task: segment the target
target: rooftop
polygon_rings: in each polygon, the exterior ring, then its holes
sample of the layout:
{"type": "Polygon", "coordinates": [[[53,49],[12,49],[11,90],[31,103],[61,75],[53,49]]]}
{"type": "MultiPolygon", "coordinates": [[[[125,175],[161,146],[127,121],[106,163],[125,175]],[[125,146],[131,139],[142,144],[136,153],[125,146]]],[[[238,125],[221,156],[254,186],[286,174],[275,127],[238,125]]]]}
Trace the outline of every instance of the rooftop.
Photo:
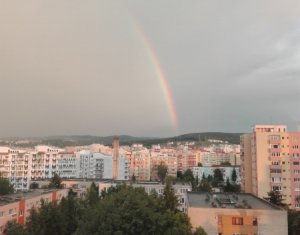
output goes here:
{"type": "Polygon", "coordinates": [[[0,196],[0,206],[1,206],[12,203],[17,202],[21,200],[33,198],[37,196],[50,193],[59,190],[53,189],[34,189],[36,190],[31,190],[20,192],[15,193],[6,195],[0,196]]]}
{"type": "Polygon", "coordinates": [[[188,192],[188,199],[189,207],[208,208],[215,208],[234,209],[238,208],[243,209],[254,209],[275,210],[281,210],[281,208],[255,196],[251,194],[245,193],[217,193],[195,192],[188,192]]]}

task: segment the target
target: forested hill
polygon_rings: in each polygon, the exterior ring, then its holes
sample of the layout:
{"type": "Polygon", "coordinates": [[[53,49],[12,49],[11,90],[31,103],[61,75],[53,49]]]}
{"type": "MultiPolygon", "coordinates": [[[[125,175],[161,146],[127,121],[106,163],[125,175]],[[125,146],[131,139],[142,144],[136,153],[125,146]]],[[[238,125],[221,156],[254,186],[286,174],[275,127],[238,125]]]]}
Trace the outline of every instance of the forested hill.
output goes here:
{"type": "MultiPolygon", "coordinates": [[[[205,132],[201,133],[192,133],[171,137],[164,138],[146,137],[136,137],[125,135],[119,135],[121,145],[130,145],[135,143],[142,144],[148,147],[154,144],[165,144],[170,142],[174,143],[180,141],[180,142],[193,141],[197,143],[208,143],[209,139],[217,140],[226,141],[231,144],[239,144],[240,138],[241,133],[234,133],[212,132],[205,132]]],[[[76,145],[77,146],[89,145],[94,143],[98,143],[106,145],[111,145],[113,140],[114,136],[107,136],[103,137],[101,136],[79,135],[74,136],[55,136],[40,138],[22,138],[22,140],[26,139],[29,141],[22,141],[18,138],[10,139],[4,139],[0,140],[0,146],[9,146],[28,147],[32,147],[41,144],[50,145],[59,147],[72,146],[76,145]]]]}
{"type": "MultiPolygon", "coordinates": [[[[211,132],[207,132],[203,133],[193,133],[181,135],[173,137],[162,138],[148,137],[136,137],[125,135],[119,135],[121,145],[130,145],[136,143],[142,144],[146,146],[150,146],[154,144],[165,144],[169,142],[175,142],[179,141],[183,142],[188,141],[205,142],[210,139],[220,140],[225,141],[232,144],[239,144],[240,138],[241,133],[233,133],[211,132]]],[[[87,145],[95,143],[100,143],[106,145],[111,145],[113,140],[114,136],[108,136],[104,137],[96,136],[60,136],[62,137],[56,136],[58,137],[49,137],[42,140],[43,144],[48,144],[60,147],[71,145],[87,145]]]]}

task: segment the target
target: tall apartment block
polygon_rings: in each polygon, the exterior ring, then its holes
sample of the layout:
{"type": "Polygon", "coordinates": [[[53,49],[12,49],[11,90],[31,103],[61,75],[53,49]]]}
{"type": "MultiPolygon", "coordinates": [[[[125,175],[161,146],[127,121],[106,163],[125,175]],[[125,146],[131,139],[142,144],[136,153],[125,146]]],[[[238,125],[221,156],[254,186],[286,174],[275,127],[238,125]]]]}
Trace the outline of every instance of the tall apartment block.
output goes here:
{"type": "Polygon", "coordinates": [[[279,190],[283,196],[284,202],[290,205],[291,208],[300,210],[300,132],[291,133],[287,132],[287,126],[283,125],[256,125],[253,129],[252,133],[241,135],[241,176],[242,188],[245,192],[254,194],[260,197],[266,197],[268,192],[272,190],[279,190]]]}

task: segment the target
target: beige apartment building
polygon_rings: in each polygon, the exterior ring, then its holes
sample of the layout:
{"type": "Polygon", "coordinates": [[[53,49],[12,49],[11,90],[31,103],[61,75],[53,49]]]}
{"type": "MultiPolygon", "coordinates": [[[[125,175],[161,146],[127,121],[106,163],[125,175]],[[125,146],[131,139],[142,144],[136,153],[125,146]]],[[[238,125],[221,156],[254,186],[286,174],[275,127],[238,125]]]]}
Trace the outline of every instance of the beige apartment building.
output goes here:
{"type": "Polygon", "coordinates": [[[38,189],[38,190],[23,192],[2,196],[0,198],[0,235],[4,235],[4,231],[6,227],[8,221],[12,221],[14,220],[18,223],[25,224],[27,218],[30,214],[30,210],[33,208],[39,209],[41,205],[41,200],[44,200],[46,202],[51,202],[55,201],[59,202],[62,198],[67,196],[68,192],[68,189],[54,190],[44,190],[38,189]]]}
{"type": "Polygon", "coordinates": [[[251,235],[288,235],[287,212],[286,211],[263,200],[251,194],[247,194],[243,193],[237,194],[213,193],[213,194],[197,192],[187,192],[188,202],[188,213],[193,229],[195,229],[200,226],[210,235],[240,235],[244,234],[251,235]]]}
{"type": "Polygon", "coordinates": [[[261,198],[266,197],[268,192],[272,190],[279,190],[283,196],[285,203],[289,204],[292,209],[300,209],[300,142],[300,133],[291,133],[287,132],[287,126],[283,125],[256,125],[253,129],[252,133],[241,135],[241,176],[242,188],[245,192],[254,194],[261,198]]]}

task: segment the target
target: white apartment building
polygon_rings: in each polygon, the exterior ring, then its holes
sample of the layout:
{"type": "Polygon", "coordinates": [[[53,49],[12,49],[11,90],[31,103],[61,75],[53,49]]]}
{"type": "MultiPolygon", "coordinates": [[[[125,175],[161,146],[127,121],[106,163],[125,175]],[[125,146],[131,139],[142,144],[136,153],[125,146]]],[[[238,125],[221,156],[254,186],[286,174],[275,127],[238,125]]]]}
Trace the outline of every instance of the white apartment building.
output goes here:
{"type": "MultiPolygon", "coordinates": [[[[0,177],[8,178],[14,186],[15,190],[29,190],[31,180],[46,180],[52,178],[55,172],[63,178],[74,178],[97,179],[112,179],[113,169],[113,157],[111,156],[100,153],[94,153],[85,149],[77,153],[71,152],[66,152],[65,150],[53,147],[45,146],[37,146],[33,149],[27,149],[23,150],[6,147],[0,147],[0,177]]],[[[129,171],[128,160],[120,155],[118,163],[118,179],[123,180],[129,179],[129,171]]]]}
{"type": "MultiPolygon", "coordinates": [[[[78,164],[77,171],[77,178],[94,179],[113,179],[113,157],[111,156],[105,155],[101,153],[93,153],[87,150],[83,150],[77,153],[76,152],[78,164]]],[[[129,179],[128,160],[120,156],[118,160],[118,180],[125,180],[129,179]]]]}

